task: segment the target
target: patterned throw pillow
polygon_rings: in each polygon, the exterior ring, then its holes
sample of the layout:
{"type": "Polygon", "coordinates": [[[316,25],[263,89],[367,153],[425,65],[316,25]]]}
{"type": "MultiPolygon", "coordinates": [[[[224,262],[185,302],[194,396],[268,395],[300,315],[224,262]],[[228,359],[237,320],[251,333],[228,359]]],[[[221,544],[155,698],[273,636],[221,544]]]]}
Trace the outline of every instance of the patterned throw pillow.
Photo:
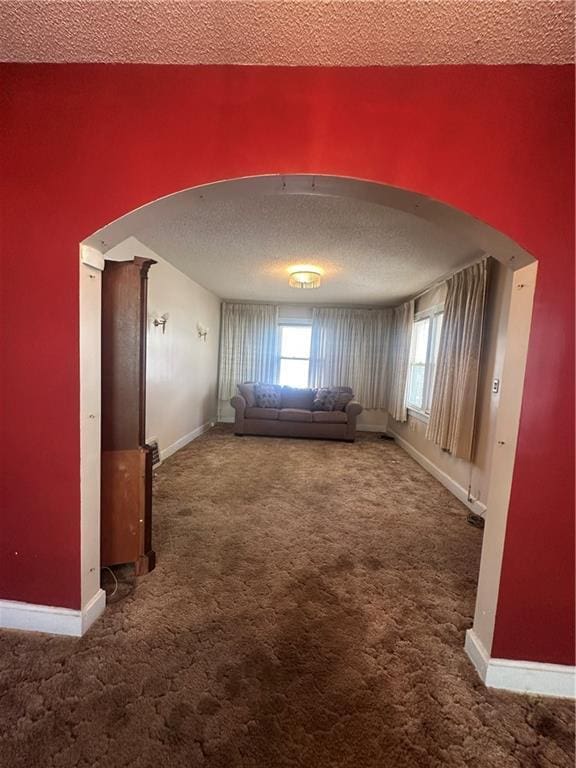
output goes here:
{"type": "Polygon", "coordinates": [[[333,388],[324,388],[319,388],[316,393],[313,403],[312,410],[317,411],[330,411],[334,410],[335,402],[336,404],[337,394],[333,388]]]}
{"type": "Polygon", "coordinates": [[[353,400],[354,396],[351,388],[347,387],[336,387],[337,393],[336,402],[334,408],[336,410],[344,411],[349,402],[353,400]]]}
{"type": "Polygon", "coordinates": [[[344,411],[347,405],[353,398],[352,390],[348,387],[324,387],[317,390],[312,409],[316,411],[335,411],[337,410],[344,411]]]}
{"type": "Polygon", "coordinates": [[[256,407],[273,408],[281,408],[281,388],[279,385],[267,384],[256,384],[255,389],[256,407]]]}

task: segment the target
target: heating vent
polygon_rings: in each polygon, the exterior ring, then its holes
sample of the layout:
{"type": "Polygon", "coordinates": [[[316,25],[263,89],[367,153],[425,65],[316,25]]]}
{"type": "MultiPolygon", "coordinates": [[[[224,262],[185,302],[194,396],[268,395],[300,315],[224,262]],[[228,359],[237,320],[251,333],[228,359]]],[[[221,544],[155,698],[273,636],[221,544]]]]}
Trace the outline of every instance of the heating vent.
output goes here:
{"type": "Polygon", "coordinates": [[[147,441],[147,445],[152,449],[152,467],[159,465],[161,462],[158,439],[156,438],[152,438],[147,441]]]}

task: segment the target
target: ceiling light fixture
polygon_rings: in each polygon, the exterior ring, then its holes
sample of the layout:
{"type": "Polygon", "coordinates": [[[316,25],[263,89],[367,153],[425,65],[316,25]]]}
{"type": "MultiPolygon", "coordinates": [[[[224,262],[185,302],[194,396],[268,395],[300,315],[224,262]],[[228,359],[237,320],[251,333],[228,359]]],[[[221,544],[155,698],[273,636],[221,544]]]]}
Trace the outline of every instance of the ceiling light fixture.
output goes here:
{"type": "Polygon", "coordinates": [[[322,274],[321,270],[315,267],[306,265],[290,268],[289,273],[290,274],[289,283],[290,287],[296,288],[307,289],[319,288],[321,283],[321,278],[322,274]]]}

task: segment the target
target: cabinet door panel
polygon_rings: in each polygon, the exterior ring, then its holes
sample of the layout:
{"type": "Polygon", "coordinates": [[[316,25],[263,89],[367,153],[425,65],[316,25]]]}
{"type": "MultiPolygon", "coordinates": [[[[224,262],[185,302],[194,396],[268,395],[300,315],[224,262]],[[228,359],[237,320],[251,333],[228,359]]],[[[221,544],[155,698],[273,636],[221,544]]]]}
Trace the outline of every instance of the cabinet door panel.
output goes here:
{"type": "Polygon", "coordinates": [[[119,451],[103,452],[102,457],[101,537],[101,561],[103,566],[137,561],[143,552],[144,537],[145,485],[145,453],[138,449],[131,451],[119,451]]]}

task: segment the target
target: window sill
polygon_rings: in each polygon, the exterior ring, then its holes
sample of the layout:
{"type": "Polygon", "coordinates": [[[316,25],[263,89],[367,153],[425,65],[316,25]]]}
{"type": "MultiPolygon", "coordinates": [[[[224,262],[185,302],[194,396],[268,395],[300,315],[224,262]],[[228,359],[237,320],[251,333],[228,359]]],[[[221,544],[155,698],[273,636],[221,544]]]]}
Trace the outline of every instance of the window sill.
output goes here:
{"type": "Polygon", "coordinates": [[[409,417],[413,417],[415,419],[427,424],[429,420],[429,414],[423,411],[408,406],[407,409],[409,417]]]}

